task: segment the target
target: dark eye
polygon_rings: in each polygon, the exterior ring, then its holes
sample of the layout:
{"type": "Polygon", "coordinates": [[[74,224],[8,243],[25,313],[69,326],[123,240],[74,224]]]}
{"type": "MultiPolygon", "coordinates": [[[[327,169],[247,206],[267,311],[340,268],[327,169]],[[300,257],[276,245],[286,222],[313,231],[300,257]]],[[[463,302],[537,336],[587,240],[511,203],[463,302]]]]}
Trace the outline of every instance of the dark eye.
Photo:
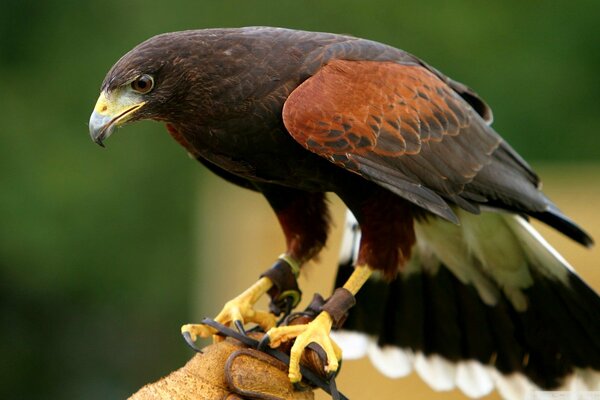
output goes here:
{"type": "Polygon", "coordinates": [[[131,88],[137,92],[144,94],[150,92],[154,86],[154,82],[153,78],[149,75],[141,75],[141,76],[137,78],[133,81],[131,83],[131,88]]]}

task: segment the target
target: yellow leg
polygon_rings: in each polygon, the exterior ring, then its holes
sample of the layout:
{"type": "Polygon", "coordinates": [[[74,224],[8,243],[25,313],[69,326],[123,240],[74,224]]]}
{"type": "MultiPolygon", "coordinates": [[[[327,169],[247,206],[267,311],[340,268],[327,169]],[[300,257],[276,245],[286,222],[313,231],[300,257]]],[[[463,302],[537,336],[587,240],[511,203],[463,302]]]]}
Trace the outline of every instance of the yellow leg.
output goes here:
{"type": "MultiPolygon", "coordinates": [[[[263,277],[237,297],[227,302],[222,310],[214,320],[224,325],[230,325],[238,321],[242,323],[255,323],[259,325],[266,331],[275,326],[276,320],[274,315],[267,312],[254,310],[253,306],[258,300],[262,296],[272,287],[272,283],[269,278],[263,277]]],[[[194,342],[198,337],[207,337],[215,334],[216,331],[212,328],[205,325],[197,324],[187,324],[181,327],[182,334],[188,333],[194,342]]],[[[213,339],[218,340],[217,335],[213,339]]]]}
{"type": "Polygon", "coordinates": [[[354,271],[351,275],[347,281],[343,286],[343,287],[349,291],[354,295],[356,295],[360,289],[367,281],[373,272],[372,269],[367,266],[356,266],[354,271]]]}
{"type": "MultiPolygon", "coordinates": [[[[332,318],[326,311],[322,311],[313,321],[308,324],[272,328],[266,333],[269,337],[271,347],[277,347],[283,342],[296,338],[290,354],[289,379],[293,382],[299,382],[302,378],[299,365],[301,356],[305,348],[311,343],[315,343],[321,346],[327,355],[327,363],[325,369],[326,372],[332,372],[337,370],[339,366],[339,359],[341,359],[341,350],[329,336],[332,326],[332,318]]],[[[367,266],[357,266],[348,280],[343,287],[355,295],[368,279],[373,271],[367,266]]]]}

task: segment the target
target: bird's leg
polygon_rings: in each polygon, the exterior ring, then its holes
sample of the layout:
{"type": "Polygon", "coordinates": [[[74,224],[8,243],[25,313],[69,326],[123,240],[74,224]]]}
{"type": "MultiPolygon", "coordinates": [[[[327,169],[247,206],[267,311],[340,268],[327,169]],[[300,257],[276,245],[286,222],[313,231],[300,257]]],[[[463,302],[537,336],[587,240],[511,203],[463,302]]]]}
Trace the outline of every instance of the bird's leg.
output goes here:
{"type": "MultiPolygon", "coordinates": [[[[221,312],[215,317],[215,321],[225,325],[235,325],[241,332],[245,323],[255,323],[266,331],[275,326],[276,321],[275,314],[280,312],[273,313],[254,310],[254,304],[266,293],[270,293],[272,300],[271,309],[277,311],[285,304],[290,308],[295,306],[300,301],[300,292],[296,282],[299,266],[290,256],[283,254],[273,266],[261,276],[259,280],[239,295],[225,304],[221,312]]],[[[211,327],[200,324],[189,324],[182,326],[181,332],[191,346],[198,337],[207,337],[217,332],[211,327]]],[[[214,335],[215,342],[220,338],[214,335]]]]}
{"type": "MultiPolygon", "coordinates": [[[[266,184],[257,184],[257,186],[266,197],[276,214],[285,235],[287,248],[286,253],[279,257],[275,264],[261,276],[260,280],[239,296],[228,302],[216,318],[217,322],[226,325],[234,325],[242,332],[244,323],[256,323],[266,331],[272,328],[276,322],[275,314],[288,313],[300,300],[300,292],[296,280],[302,264],[315,257],[324,245],[327,237],[329,217],[324,193],[310,193],[284,187],[266,184]],[[253,305],[265,292],[271,296],[270,313],[254,310],[253,305]]],[[[196,336],[206,337],[216,333],[213,329],[203,325],[184,325],[181,332],[192,347],[196,336]]]]}
{"type": "Polygon", "coordinates": [[[337,326],[342,322],[347,312],[354,304],[354,296],[369,278],[372,273],[372,268],[366,266],[357,266],[348,280],[342,287],[337,289],[321,308],[321,312],[314,320],[307,324],[271,328],[267,333],[270,347],[277,347],[283,342],[296,338],[290,354],[289,378],[293,383],[302,380],[299,364],[301,356],[305,348],[311,343],[319,344],[325,352],[327,357],[326,372],[333,372],[338,369],[341,350],[330,337],[331,326],[337,326]]]}

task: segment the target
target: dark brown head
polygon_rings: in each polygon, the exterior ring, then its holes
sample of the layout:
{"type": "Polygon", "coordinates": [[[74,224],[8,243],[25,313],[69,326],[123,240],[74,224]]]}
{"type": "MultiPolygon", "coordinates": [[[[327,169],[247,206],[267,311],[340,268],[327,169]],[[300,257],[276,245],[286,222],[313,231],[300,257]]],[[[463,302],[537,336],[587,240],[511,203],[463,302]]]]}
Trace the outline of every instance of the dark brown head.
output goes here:
{"type": "Polygon", "coordinates": [[[210,47],[206,43],[206,34],[201,31],[187,31],[159,35],[145,41],[123,56],[109,71],[102,85],[100,95],[89,122],[90,135],[97,144],[103,145],[103,141],[109,137],[116,127],[128,122],[145,119],[168,121],[176,117],[176,113],[181,112],[181,104],[201,77],[205,59],[210,47]]]}
{"type": "Polygon", "coordinates": [[[312,60],[304,70],[305,57],[319,47],[335,40],[345,41],[346,37],[266,27],[247,27],[243,28],[209,29],[169,33],[156,36],[142,43],[126,54],[110,69],[102,85],[101,93],[90,120],[90,133],[93,140],[100,145],[113,132],[114,128],[125,123],[143,119],[150,119],[168,122],[182,130],[192,130],[180,128],[204,126],[214,122],[245,120],[251,106],[256,108],[255,116],[271,119],[273,112],[280,112],[285,96],[302,80],[310,75],[309,70],[317,67],[318,63],[312,60]]]}

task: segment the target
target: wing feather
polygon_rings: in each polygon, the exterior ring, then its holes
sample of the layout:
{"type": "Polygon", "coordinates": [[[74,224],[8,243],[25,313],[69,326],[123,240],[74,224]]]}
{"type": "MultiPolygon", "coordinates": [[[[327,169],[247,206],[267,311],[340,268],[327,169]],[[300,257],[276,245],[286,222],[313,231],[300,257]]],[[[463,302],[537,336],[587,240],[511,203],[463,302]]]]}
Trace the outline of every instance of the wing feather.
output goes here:
{"type": "Polygon", "coordinates": [[[491,156],[502,140],[459,94],[433,73],[419,65],[404,65],[392,62],[354,61],[334,60],[323,67],[313,76],[300,85],[289,97],[284,105],[283,122],[293,138],[308,149],[347,169],[390,189],[398,194],[447,219],[457,220],[446,203],[450,201],[472,211],[478,210],[468,197],[457,199],[466,187],[483,167],[491,163],[491,156]]]}
{"type": "Polygon", "coordinates": [[[529,166],[490,126],[492,116],[490,108],[467,87],[442,75],[424,64],[406,64],[390,61],[349,61],[336,59],[328,62],[290,94],[283,107],[283,122],[290,135],[304,147],[341,167],[364,177],[431,212],[453,222],[458,221],[451,204],[473,213],[479,213],[480,205],[531,215],[550,225],[584,245],[591,245],[592,239],[557,209],[539,190],[539,179],[529,166]]]}

